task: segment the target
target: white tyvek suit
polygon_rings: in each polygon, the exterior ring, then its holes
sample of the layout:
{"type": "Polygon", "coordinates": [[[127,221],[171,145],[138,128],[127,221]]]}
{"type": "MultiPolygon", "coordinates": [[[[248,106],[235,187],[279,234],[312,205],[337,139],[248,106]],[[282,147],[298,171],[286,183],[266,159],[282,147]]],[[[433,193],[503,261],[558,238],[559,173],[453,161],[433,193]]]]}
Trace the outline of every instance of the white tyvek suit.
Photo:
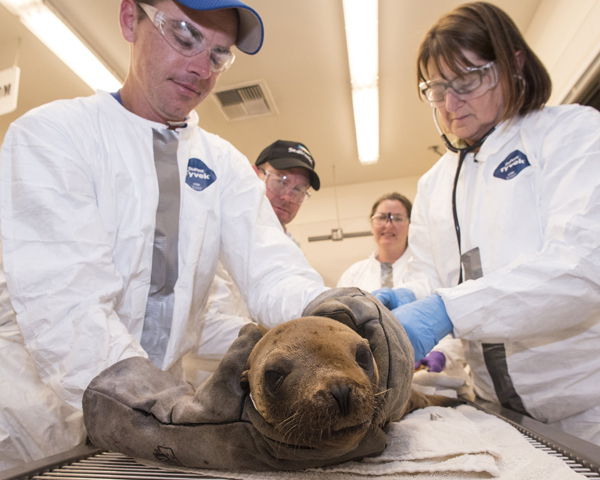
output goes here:
{"type": "MultiPolygon", "coordinates": [[[[209,291],[209,295],[202,324],[202,332],[199,346],[183,357],[183,367],[186,380],[197,387],[207,379],[215,370],[233,342],[238,337],[239,331],[244,325],[253,321],[239,289],[221,262],[218,262],[214,279],[209,291]]],[[[301,246],[287,230],[286,234],[297,247],[301,246]]]]}
{"type": "MultiPolygon", "coordinates": [[[[337,284],[337,288],[346,287],[357,287],[369,292],[376,290],[382,287],[381,282],[381,264],[376,257],[376,252],[373,252],[368,258],[355,263],[348,268],[341,276],[337,284]]],[[[393,272],[393,282],[394,286],[401,285],[403,276],[406,272],[408,261],[411,255],[410,245],[406,249],[402,256],[394,262],[392,266],[393,272]]]]}
{"type": "Polygon", "coordinates": [[[238,337],[239,331],[245,324],[252,322],[248,309],[239,290],[231,276],[219,261],[217,267],[216,274],[211,286],[203,320],[202,331],[200,342],[196,348],[183,357],[183,366],[186,380],[197,387],[207,379],[215,370],[234,340],[238,337]]]}
{"type": "Polygon", "coordinates": [[[477,393],[486,400],[513,405],[520,400],[526,411],[535,418],[545,422],[567,421],[570,433],[594,440],[600,422],[600,356],[598,352],[600,337],[600,115],[595,109],[577,106],[550,107],[498,127],[475,156],[467,155],[458,183],[457,207],[462,236],[462,253],[479,246],[484,277],[457,285],[459,274],[459,256],[451,206],[452,186],[457,164],[457,154],[447,153],[420,179],[412,215],[409,239],[414,254],[406,278],[419,299],[436,290],[443,299],[456,336],[464,341],[466,357],[473,370],[477,393]],[[483,351],[491,346],[497,347],[494,380],[486,366],[483,351]],[[493,384],[500,379],[513,383],[512,387],[498,384],[500,395],[493,384]],[[596,433],[583,426],[587,420],[596,425],[596,433]]]}
{"type": "MultiPolygon", "coordinates": [[[[92,377],[121,359],[146,353],[139,346],[149,288],[158,187],[153,157],[152,130],[166,127],[131,114],[109,94],[101,92],[89,98],[55,102],[32,111],[13,123],[6,136],[1,152],[0,203],[3,260],[10,299],[4,294],[2,309],[7,312],[0,327],[0,385],[11,384],[11,391],[28,392],[21,397],[4,389],[0,401],[0,467],[7,468],[15,462],[32,460],[68,449],[84,439],[81,421],[81,396],[92,377]],[[28,359],[29,377],[24,381],[16,366],[5,360],[11,357],[28,359]],[[24,419],[38,416],[57,428],[32,428],[24,419]],[[10,304],[14,307],[20,333],[16,331],[10,304]]],[[[227,142],[197,127],[198,117],[193,111],[187,127],[179,130],[178,160],[181,180],[179,268],[171,333],[162,368],[181,375],[181,357],[199,343],[203,310],[219,257],[238,283],[252,316],[268,327],[299,316],[307,303],[325,290],[321,279],[294,244],[286,237],[266,198],[264,183],[257,178],[246,158],[227,142]],[[185,182],[193,178],[189,159],[199,159],[217,179],[199,192],[185,182]]]]}

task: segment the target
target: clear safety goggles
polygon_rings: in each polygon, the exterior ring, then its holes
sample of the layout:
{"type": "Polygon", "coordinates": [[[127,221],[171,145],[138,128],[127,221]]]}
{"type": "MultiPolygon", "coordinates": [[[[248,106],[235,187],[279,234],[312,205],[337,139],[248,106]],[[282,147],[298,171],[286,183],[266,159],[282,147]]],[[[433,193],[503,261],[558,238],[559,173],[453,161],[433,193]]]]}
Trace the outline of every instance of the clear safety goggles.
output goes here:
{"type": "Polygon", "coordinates": [[[371,220],[374,226],[381,226],[385,225],[389,220],[392,225],[398,225],[407,221],[409,219],[406,215],[390,213],[379,213],[372,216],[371,220]]]}
{"type": "Polygon", "coordinates": [[[282,198],[287,196],[288,200],[292,203],[301,204],[307,201],[310,197],[310,192],[308,191],[311,185],[305,184],[299,184],[290,176],[260,169],[265,176],[265,182],[267,189],[282,198]]]}
{"type": "Polygon", "coordinates": [[[445,102],[447,89],[452,89],[459,98],[463,100],[467,100],[479,97],[497,85],[499,78],[495,66],[495,62],[492,61],[482,66],[476,67],[467,67],[465,74],[458,76],[451,81],[446,82],[435,80],[430,80],[419,84],[420,93],[432,106],[436,106],[445,102]]]}
{"type": "Polygon", "coordinates": [[[190,57],[200,54],[206,50],[210,51],[210,71],[217,74],[223,72],[228,69],[235,60],[235,56],[233,52],[227,48],[211,45],[200,31],[189,23],[183,20],[175,18],[164,12],[150,5],[143,3],[139,3],[140,6],[170,46],[183,55],[190,57]]]}

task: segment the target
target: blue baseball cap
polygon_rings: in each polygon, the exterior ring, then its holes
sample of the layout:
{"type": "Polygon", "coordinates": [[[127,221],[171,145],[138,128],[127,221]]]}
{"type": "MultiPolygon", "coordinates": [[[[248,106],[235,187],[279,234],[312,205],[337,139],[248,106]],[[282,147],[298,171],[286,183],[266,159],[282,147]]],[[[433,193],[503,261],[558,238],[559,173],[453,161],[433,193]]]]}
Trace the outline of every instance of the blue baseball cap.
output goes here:
{"type": "Polygon", "coordinates": [[[181,4],[194,10],[203,11],[233,8],[237,10],[239,17],[239,27],[235,46],[236,45],[240,51],[252,55],[257,53],[262,46],[264,35],[264,28],[261,18],[255,10],[238,0],[176,0],[181,4]]]}

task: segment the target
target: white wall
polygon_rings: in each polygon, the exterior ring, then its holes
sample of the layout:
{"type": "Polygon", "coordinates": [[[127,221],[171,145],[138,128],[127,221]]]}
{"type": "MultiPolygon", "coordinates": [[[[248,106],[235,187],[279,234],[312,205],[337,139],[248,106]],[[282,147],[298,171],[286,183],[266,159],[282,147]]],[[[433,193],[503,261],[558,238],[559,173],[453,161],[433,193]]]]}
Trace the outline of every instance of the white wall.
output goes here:
{"type": "Polygon", "coordinates": [[[526,40],[542,61],[550,73],[553,83],[553,92],[548,105],[555,105],[562,102],[589,66],[600,52],[600,0],[542,0],[531,23],[525,34],[526,40]]]}
{"type": "Polygon", "coordinates": [[[308,237],[330,235],[332,228],[338,228],[338,210],[339,212],[339,225],[345,233],[370,231],[369,215],[372,205],[381,195],[395,191],[404,195],[412,201],[416,194],[418,177],[414,176],[383,181],[323,188],[313,194],[310,200],[302,206],[297,216],[287,227],[296,240],[300,242],[302,249],[311,265],[321,274],[327,286],[334,287],[342,273],[352,264],[369,256],[375,248],[373,237],[346,238],[341,241],[325,241],[309,242],[308,237]]]}

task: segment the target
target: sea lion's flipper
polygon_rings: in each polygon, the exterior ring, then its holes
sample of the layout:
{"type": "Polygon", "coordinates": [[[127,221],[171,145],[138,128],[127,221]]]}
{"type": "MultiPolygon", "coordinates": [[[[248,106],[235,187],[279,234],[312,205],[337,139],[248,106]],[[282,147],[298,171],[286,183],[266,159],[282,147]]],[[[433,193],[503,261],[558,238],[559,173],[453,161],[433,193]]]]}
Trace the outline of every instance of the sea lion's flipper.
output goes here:
{"type": "Polygon", "coordinates": [[[270,470],[276,468],[273,464],[278,460],[269,444],[251,424],[245,414],[247,393],[239,383],[251,351],[262,335],[257,326],[250,324],[243,327],[213,375],[196,390],[188,383],[157,367],[145,357],[130,357],[111,366],[94,378],[84,393],[83,402],[84,420],[88,435],[94,445],[102,449],[119,452],[131,457],[161,462],[165,467],[176,465],[197,468],[256,470],[270,470]]]}
{"type": "Polygon", "coordinates": [[[415,410],[431,406],[452,407],[464,403],[463,399],[450,397],[439,395],[430,395],[422,393],[412,388],[409,400],[405,406],[402,416],[403,416],[415,410]]]}

